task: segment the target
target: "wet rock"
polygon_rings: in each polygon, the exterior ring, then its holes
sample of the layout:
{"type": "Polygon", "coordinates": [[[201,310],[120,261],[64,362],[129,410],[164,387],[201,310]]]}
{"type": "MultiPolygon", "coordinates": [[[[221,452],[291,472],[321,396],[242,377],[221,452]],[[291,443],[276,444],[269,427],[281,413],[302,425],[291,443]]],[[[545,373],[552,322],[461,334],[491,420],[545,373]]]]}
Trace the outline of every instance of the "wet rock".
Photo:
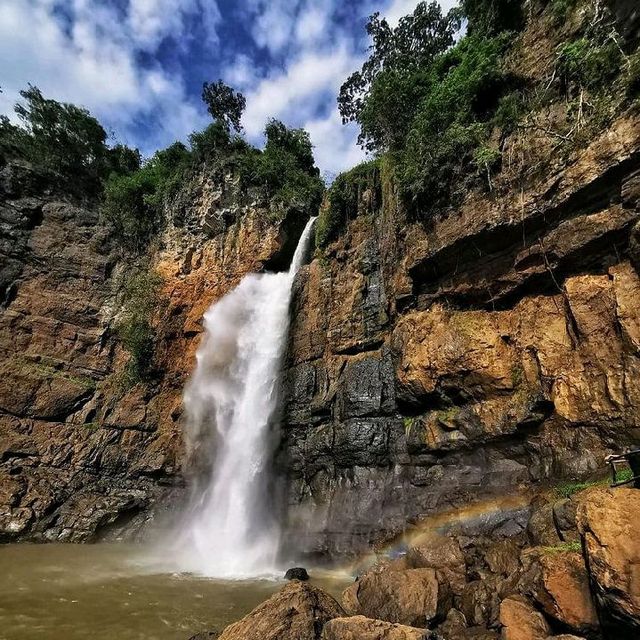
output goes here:
{"type": "Polygon", "coordinates": [[[305,581],[309,580],[309,575],[306,569],[301,567],[294,567],[287,570],[284,576],[284,580],[296,580],[305,581]]]}
{"type": "Polygon", "coordinates": [[[613,489],[595,489],[586,491],[580,495],[577,514],[578,528],[582,537],[585,556],[593,594],[601,613],[601,619],[606,632],[614,637],[623,639],[637,637],[640,632],[640,540],[637,515],[640,511],[640,490],[626,488],[613,489]]]}
{"type": "Polygon", "coordinates": [[[383,568],[382,570],[368,572],[347,589],[343,595],[343,606],[352,615],[359,615],[414,627],[424,627],[437,618],[438,614],[443,612],[447,593],[439,584],[434,569],[424,569],[392,570],[383,568]]]}
{"type": "Polygon", "coordinates": [[[535,545],[552,546],[560,542],[560,537],[556,527],[554,516],[553,503],[545,502],[535,506],[532,511],[527,527],[527,533],[532,544],[535,545]]]}
{"type": "Polygon", "coordinates": [[[217,640],[219,637],[219,632],[213,631],[204,631],[193,636],[188,640],[217,640]]]}
{"type": "Polygon", "coordinates": [[[509,598],[502,601],[500,605],[500,622],[502,626],[502,640],[546,640],[550,633],[549,626],[542,615],[533,609],[529,604],[524,601],[513,598],[509,598]]]}
{"type": "Polygon", "coordinates": [[[426,630],[364,617],[359,615],[346,618],[336,618],[326,623],[321,638],[325,640],[432,640],[436,640],[435,634],[426,630]]]}
{"type": "Polygon", "coordinates": [[[579,534],[577,528],[576,516],[577,510],[577,501],[570,499],[565,499],[554,502],[553,507],[553,518],[559,535],[563,541],[572,542],[579,540],[579,534]]]}
{"type": "Polygon", "coordinates": [[[334,618],[344,616],[344,612],[338,603],[328,594],[320,589],[299,581],[292,581],[242,619],[226,628],[219,637],[222,640],[319,640],[325,623],[334,618]]]}
{"type": "Polygon", "coordinates": [[[477,626],[467,627],[467,622],[465,616],[459,611],[451,608],[445,620],[437,629],[439,635],[446,640],[498,640],[498,634],[496,631],[477,626]]]}
{"type": "Polygon", "coordinates": [[[431,568],[436,570],[436,575],[441,588],[446,586],[454,593],[460,593],[464,588],[466,573],[465,558],[457,541],[453,538],[441,536],[432,536],[427,540],[423,541],[420,546],[409,549],[406,556],[406,562],[409,568],[431,568]]]}

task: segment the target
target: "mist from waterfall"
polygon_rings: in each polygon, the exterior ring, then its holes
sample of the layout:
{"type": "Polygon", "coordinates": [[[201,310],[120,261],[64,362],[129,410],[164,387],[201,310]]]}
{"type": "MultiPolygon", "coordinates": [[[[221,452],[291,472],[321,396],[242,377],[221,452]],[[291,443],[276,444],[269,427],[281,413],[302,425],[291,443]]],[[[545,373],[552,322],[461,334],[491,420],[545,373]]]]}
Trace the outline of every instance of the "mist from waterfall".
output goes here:
{"type": "Polygon", "coordinates": [[[289,272],[248,274],[233,291],[211,305],[204,317],[205,334],[196,356],[196,367],[184,394],[187,422],[186,440],[188,456],[194,467],[191,499],[185,519],[181,522],[177,551],[180,569],[213,577],[240,578],[274,574],[278,554],[280,529],[274,502],[274,487],[271,469],[272,458],[277,441],[277,415],[281,362],[288,332],[289,310],[293,280],[303,261],[315,217],[308,222],[299,241],[289,272]]]}

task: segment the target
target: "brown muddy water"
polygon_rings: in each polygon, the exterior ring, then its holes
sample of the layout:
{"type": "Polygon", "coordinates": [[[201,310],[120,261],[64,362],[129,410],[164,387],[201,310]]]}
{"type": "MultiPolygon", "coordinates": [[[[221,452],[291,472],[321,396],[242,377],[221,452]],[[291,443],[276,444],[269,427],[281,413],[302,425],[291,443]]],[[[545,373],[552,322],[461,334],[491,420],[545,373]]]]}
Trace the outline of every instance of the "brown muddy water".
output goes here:
{"type": "MultiPolygon", "coordinates": [[[[278,580],[244,581],[221,581],[189,575],[172,573],[162,568],[162,558],[155,558],[146,550],[136,546],[119,544],[72,545],[0,545],[0,640],[186,640],[195,633],[206,630],[221,630],[227,625],[239,619],[285,584],[278,580]]],[[[345,574],[311,571],[312,582],[337,596],[351,579],[345,574]]]]}

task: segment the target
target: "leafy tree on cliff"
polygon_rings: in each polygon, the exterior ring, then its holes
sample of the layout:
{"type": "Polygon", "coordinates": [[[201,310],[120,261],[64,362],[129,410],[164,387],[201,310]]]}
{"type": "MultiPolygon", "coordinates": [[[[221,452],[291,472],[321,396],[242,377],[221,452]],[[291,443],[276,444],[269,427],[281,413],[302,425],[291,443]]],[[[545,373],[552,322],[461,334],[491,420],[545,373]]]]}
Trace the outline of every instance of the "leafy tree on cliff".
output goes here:
{"type": "Polygon", "coordinates": [[[308,132],[303,129],[291,129],[278,120],[272,119],[267,124],[265,128],[266,143],[263,152],[247,155],[242,170],[248,183],[263,186],[271,196],[272,203],[281,208],[291,206],[313,211],[319,206],[324,187],[319,170],[315,165],[313,154],[313,147],[308,132]]]}
{"type": "Polygon", "coordinates": [[[384,151],[401,143],[409,127],[419,101],[429,82],[428,76],[422,73],[436,58],[453,44],[455,31],[460,27],[460,17],[455,11],[443,16],[441,6],[436,2],[420,2],[412,15],[402,17],[394,30],[377,12],[369,18],[366,29],[372,40],[370,55],[360,70],[352,74],[341,87],[338,99],[339,110],[344,123],[355,121],[359,123],[361,128],[359,142],[368,150],[384,151]]]}
{"type": "Polygon", "coordinates": [[[78,172],[87,176],[96,178],[100,176],[107,154],[106,140],[107,134],[99,122],[87,110],[68,103],[64,103],[45,98],[37,87],[29,85],[28,89],[21,91],[20,94],[24,101],[15,105],[15,110],[27,135],[23,140],[26,154],[32,159],[42,165],[68,175],[78,172]]]}
{"type": "Polygon", "coordinates": [[[241,131],[241,118],[246,105],[246,100],[243,95],[224,83],[221,79],[214,83],[203,83],[202,99],[207,106],[209,112],[214,119],[222,124],[228,132],[232,127],[237,132],[241,131]]]}
{"type": "Polygon", "coordinates": [[[504,28],[521,23],[518,17],[521,0],[463,0],[462,7],[445,14],[437,2],[420,2],[413,13],[402,18],[395,29],[376,13],[368,20],[367,31],[372,40],[369,57],[361,69],[350,76],[341,88],[338,103],[343,122],[356,121],[360,126],[359,142],[364,148],[377,154],[388,153],[394,164],[396,176],[402,193],[420,215],[448,206],[463,192],[469,180],[478,176],[480,163],[485,176],[499,162],[491,148],[478,153],[486,142],[500,98],[510,89],[513,81],[503,69],[502,60],[512,38],[504,28]],[[455,36],[466,16],[468,33],[455,44],[455,36]]]}
{"type": "Polygon", "coordinates": [[[72,104],[59,102],[44,96],[38,88],[30,85],[27,89],[20,92],[22,99],[14,108],[20,122],[20,126],[12,124],[6,116],[0,116],[0,151],[3,155],[25,159],[37,166],[52,170],[69,180],[69,187],[75,187],[84,195],[100,192],[101,181],[111,173],[130,174],[140,167],[141,158],[138,151],[120,144],[110,148],[106,145],[107,135],[101,124],[87,110],[72,104]]]}

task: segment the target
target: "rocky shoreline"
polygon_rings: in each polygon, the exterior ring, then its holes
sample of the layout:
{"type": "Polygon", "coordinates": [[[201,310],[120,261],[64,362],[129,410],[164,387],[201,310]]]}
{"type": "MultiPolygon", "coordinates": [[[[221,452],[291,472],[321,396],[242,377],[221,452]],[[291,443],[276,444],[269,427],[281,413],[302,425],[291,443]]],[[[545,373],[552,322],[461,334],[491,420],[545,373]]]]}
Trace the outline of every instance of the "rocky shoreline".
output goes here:
{"type": "Polygon", "coordinates": [[[222,640],[512,640],[633,640],[640,632],[640,543],[637,534],[637,514],[640,509],[640,490],[594,486],[565,497],[551,491],[534,499],[524,530],[517,533],[507,527],[491,531],[479,524],[475,532],[452,529],[444,535],[433,532],[395,559],[383,558],[363,573],[343,592],[340,604],[320,588],[295,580],[222,633],[206,632],[191,639],[218,638],[222,640]]]}

